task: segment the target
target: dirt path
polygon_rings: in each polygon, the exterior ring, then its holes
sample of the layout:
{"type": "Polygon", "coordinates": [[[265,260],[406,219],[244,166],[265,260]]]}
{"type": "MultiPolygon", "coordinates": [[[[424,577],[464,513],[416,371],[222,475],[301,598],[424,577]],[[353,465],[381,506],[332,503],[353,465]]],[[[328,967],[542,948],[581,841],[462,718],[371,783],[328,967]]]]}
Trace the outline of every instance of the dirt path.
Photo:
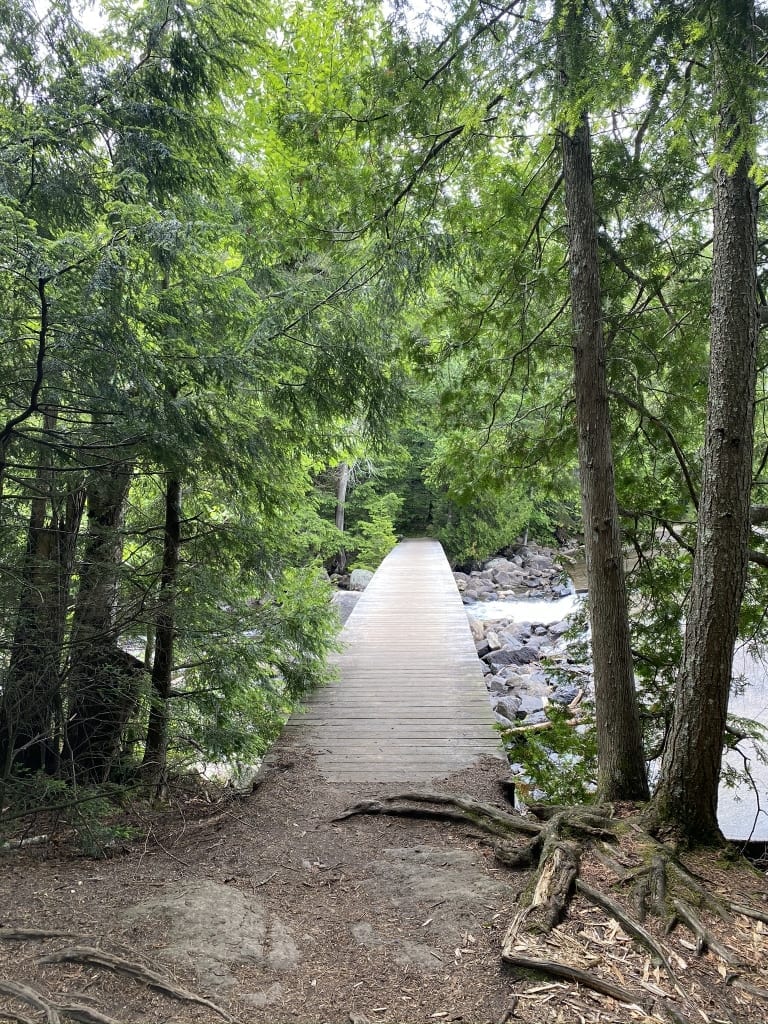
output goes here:
{"type": "MultiPolygon", "coordinates": [[[[487,843],[462,825],[380,817],[333,818],[359,799],[394,792],[393,785],[331,786],[317,774],[312,753],[284,744],[275,765],[251,797],[209,803],[199,791],[177,796],[169,808],[136,821],[144,835],[111,860],[99,861],[75,856],[63,846],[32,847],[4,854],[1,886],[0,1022],[77,1020],[92,1024],[189,1024],[229,1019],[256,1024],[426,1024],[430,1022],[557,1024],[659,1024],[670,1017],[648,1013],[639,1003],[671,988],[663,972],[611,919],[576,899],[565,924],[547,937],[529,936],[523,954],[573,963],[638,992],[638,1004],[625,1005],[575,985],[506,968],[499,959],[502,940],[528,876],[499,865],[487,843]],[[74,946],[106,951],[159,974],[220,1007],[173,998],[136,980],[87,962],[44,964],[41,958],[74,946]],[[57,1016],[14,996],[7,983],[25,984],[66,1010],[57,1016]],[[58,936],[19,939],[23,928],[60,932],[58,936]]],[[[721,965],[710,955],[695,957],[689,935],[678,931],[670,939],[690,1012],[679,1019],[754,1024],[764,1018],[764,998],[726,986],[721,965]]],[[[433,783],[434,788],[506,806],[500,782],[507,776],[498,759],[489,759],[474,768],[433,783]]],[[[709,859],[697,865],[714,889],[768,907],[768,887],[757,873],[709,859]]],[[[726,938],[764,974],[768,998],[768,926],[741,918],[726,938]]],[[[588,865],[590,881],[612,885],[599,862],[588,865]]],[[[631,864],[631,850],[616,855],[631,864]]]]}
{"type": "MultiPolygon", "coordinates": [[[[124,856],[103,862],[65,856],[53,849],[33,848],[6,856],[1,887],[4,925],[74,932],[82,945],[98,946],[171,972],[180,983],[213,999],[242,1021],[269,1022],[425,1021],[498,1021],[509,1004],[510,984],[498,962],[498,949],[515,896],[508,873],[496,863],[489,848],[460,827],[377,818],[359,818],[335,824],[332,819],[356,800],[393,790],[381,785],[330,787],[316,774],[311,754],[287,751],[252,797],[231,803],[224,812],[201,801],[181,804],[151,823],[146,841],[130,845],[124,856]]],[[[60,937],[42,941],[0,942],[0,978],[36,984],[49,993],[80,993],[118,1021],[210,1021],[222,1019],[209,1009],[155,995],[136,982],[81,965],[40,966],[40,956],[69,943],[60,937]]],[[[482,766],[438,782],[442,788],[503,802],[498,784],[499,762],[491,758],[482,766]]]]}

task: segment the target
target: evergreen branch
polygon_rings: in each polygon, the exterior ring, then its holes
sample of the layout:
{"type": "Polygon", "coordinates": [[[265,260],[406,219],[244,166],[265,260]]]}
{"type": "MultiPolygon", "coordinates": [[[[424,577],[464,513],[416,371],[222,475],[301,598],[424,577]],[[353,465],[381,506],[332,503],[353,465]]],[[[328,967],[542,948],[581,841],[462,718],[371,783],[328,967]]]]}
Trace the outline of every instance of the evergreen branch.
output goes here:
{"type": "MultiPolygon", "coordinates": [[[[376,219],[386,221],[403,200],[410,194],[425,170],[432,163],[449,144],[464,133],[467,127],[465,122],[438,134],[427,152],[409,178],[394,198],[376,219]]],[[[504,99],[504,94],[498,94],[486,104],[486,116],[485,121],[489,119],[492,112],[504,99]]]]}
{"type": "Polygon", "coordinates": [[[670,427],[659,417],[650,412],[645,406],[625,394],[614,389],[609,389],[609,394],[635,411],[643,418],[647,419],[662,430],[669,440],[683,475],[690,497],[695,508],[698,509],[698,497],[685,456],[670,427]]]}
{"type": "MultiPolygon", "coordinates": [[[[495,8],[496,12],[488,21],[481,24],[466,41],[450,53],[428,78],[423,81],[422,88],[427,90],[443,72],[447,70],[455,60],[466,52],[470,46],[487,32],[492,31],[505,16],[515,14],[515,9],[519,4],[521,0],[515,0],[503,8],[495,8]]],[[[438,52],[443,46],[445,41],[438,46],[438,52]]]]}

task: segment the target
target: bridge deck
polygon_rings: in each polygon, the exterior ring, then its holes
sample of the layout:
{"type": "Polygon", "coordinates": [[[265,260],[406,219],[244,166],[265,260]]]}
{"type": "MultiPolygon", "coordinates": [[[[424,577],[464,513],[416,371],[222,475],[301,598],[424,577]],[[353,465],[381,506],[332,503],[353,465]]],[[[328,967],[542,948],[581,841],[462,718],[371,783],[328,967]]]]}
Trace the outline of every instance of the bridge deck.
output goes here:
{"type": "Polygon", "coordinates": [[[293,715],[285,729],[291,739],[315,751],[322,774],[330,781],[423,781],[468,767],[483,754],[500,755],[501,749],[467,618],[447,560],[438,541],[410,540],[400,543],[385,559],[344,626],[341,637],[345,649],[337,658],[339,681],[316,692],[308,701],[307,710],[293,715]]]}

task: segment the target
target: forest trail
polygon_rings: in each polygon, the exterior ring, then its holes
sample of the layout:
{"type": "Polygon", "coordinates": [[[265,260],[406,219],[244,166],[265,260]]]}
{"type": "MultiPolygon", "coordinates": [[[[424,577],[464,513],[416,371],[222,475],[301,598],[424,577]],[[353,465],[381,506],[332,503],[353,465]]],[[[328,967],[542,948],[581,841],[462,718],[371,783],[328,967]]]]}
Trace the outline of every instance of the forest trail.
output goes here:
{"type": "Polygon", "coordinates": [[[432,540],[404,540],[384,559],[345,625],[340,638],[345,647],[337,659],[339,681],[312,694],[306,712],[293,715],[285,731],[290,739],[314,750],[319,770],[329,782],[363,782],[426,781],[471,766],[482,755],[501,755],[501,748],[469,625],[456,584],[440,543],[432,540]]]}
{"type": "MultiPolygon", "coordinates": [[[[484,711],[485,687],[465,651],[472,648],[461,603],[439,546],[409,541],[397,548],[348,621],[338,683],[324,690],[285,731],[253,792],[243,796],[182,782],[162,808],[136,802],[115,817],[122,824],[130,812],[135,835],[110,848],[110,860],[85,857],[70,838],[5,851],[0,876],[0,1023],[169,1024],[428,1024],[445,1021],[467,1024],[666,1024],[671,1021],[746,1024],[761,1019],[768,994],[768,882],[749,867],[709,854],[687,865],[713,891],[758,907],[758,918],[736,915],[725,929],[704,906],[698,913],[749,965],[743,987],[736,985],[741,969],[696,949],[681,927],[668,937],[662,917],[647,923],[669,951],[673,977],[606,912],[585,896],[586,884],[630,903],[629,882],[641,876],[648,858],[630,821],[599,857],[583,856],[578,885],[564,922],[550,934],[516,930],[511,962],[505,963],[508,931],[533,891],[530,869],[508,866],[515,850],[443,804],[424,809],[414,788],[440,800],[481,801],[497,815],[509,815],[507,769],[484,711]],[[421,722],[450,736],[427,747],[421,722]],[[561,965],[585,972],[581,981],[549,973],[561,965]],[[417,801],[415,816],[389,816],[392,810],[417,801]],[[397,683],[388,690],[384,673],[389,666],[397,683]],[[461,715],[474,719],[462,737],[461,715]],[[438,580],[444,597],[428,589],[438,580]]],[[[537,826],[522,818],[524,848],[537,826]]]]}

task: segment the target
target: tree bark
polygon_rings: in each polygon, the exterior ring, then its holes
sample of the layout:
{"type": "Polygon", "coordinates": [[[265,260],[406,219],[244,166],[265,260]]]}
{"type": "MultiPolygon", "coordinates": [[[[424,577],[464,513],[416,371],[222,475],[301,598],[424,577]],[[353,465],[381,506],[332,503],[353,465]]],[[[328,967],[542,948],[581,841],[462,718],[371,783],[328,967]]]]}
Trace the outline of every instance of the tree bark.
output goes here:
{"type": "Polygon", "coordinates": [[[159,792],[164,789],[166,775],[169,717],[168,703],[171,693],[175,629],[175,599],[181,543],[181,505],[182,491],[180,479],[170,478],[166,485],[164,545],[155,635],[155,652],[151,678],[152,692],[149,720],[142,769],[145,780],[159,792]]]}
{"type": "Polygon", "coordinates": [[[751,91],[742,74],[734,76],[735,68],[750,67],[754,57],[754,8],[751,0],[703,5],[713,13],[716,27],[715,70],[720,109],[719,158],[713,174],[714,217],[709,382],[701,494],[692,586],[681,669],[677,681],[673,715],[652,810],[656,826],[669,826],[690,843],[707,843],[721,839],[717,819],[717,799],[733,657],[749,559],[750,505],[757,343],[759,326],[757,280],[757,193],[750,175],[752,163],[745,137],[753,118],[751,91]]]}
{"type": "MultiPolygon", "coordinates": [[[[350,465],[346,462],[342,462],[338,468],[337,492],[335,512],[335,526],[343,535],[345,527],[345,513],[346,501],[350,472],[350,465]]],[[[335,556],[334,563],[334,572],[345,573],[347,562],[347,551],[342,547],[335,556]]]]}
{"type": "Polygon", "coordinates": [[[88,532],[79,572],[80,585],[75,606],[71,636],[68,687],[67,751],[73,777],[84,783],[105,782],[120,746],[123,731],[137,703],[143,664],[118,648],[118,605],[120,573],[123,555],[123,527],[126,503],[132,477],[132,466],[128,463],[116,463],[106,469],[93,472],[87,486],[88,532]]]}
{"type": "MultiPolygon", "coordinates": [[[[61,671],[62,649],[70,600],[70,582],[85,497],[84,490],[77,480],[69,480],[65,491],[57,493],[55,472],[45,454],[35,480],[35,495],[32,499],[16,624],[0,707],[0,771],[5,778],[15,769],[55,771],[58,760],[58,735],[61,729],[61,671]]],[[[45,428],[52,431],[56,423],[56,412],[46,411],[45,428]]]]}
{"type": "Polygon", "coordinates": [[[573,328],[574,375],[580,480],[594,668],[598,758],[598,798],[602,800],[647,799],[648,789],[633,671],[620,523],[615,491],[600,284],[589,121],[585,111],[573,131],[562,130],[563,174],[569,238],[569,272],[573,328]]]}

